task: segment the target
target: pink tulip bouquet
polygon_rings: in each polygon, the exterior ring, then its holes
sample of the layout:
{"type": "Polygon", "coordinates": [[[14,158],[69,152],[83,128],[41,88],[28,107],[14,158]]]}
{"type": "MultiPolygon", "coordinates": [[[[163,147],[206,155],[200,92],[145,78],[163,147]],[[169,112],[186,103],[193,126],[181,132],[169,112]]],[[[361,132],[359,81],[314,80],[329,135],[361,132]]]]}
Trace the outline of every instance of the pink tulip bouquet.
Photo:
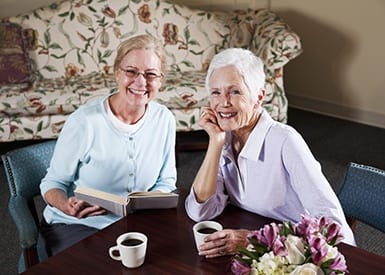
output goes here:
{"type": "Polygon", "coordinates": [[[251,232],[248,236],[249,244],[247,247],[239,248],[239,253],[233,258],[231,268],[233,273],[237,275],[256,274],[284,274],[297,275],[301,274],[318,275],[329,275],[344,274],[348,272],[344,256],[340,253],[335,245],[339,243],[342,239],[340,231],[340,226],[336,223],[324,217],[314,218],[307,216],[302,216],[300,221],[295,224],[288,222],[284,222],[280,224],[271,223],[256,231],[251,232]]]}

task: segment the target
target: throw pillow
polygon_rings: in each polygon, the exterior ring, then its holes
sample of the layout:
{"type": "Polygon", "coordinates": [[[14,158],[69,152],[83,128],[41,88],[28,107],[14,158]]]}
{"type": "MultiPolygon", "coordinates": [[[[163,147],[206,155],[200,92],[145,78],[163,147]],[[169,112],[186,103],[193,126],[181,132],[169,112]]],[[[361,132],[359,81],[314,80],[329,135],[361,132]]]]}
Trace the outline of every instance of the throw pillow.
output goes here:
{"type": "Polygon", "coordinates": [[[26,50],[26,44],[23,38],[23,31],[21,26],[17,24],[8,22],[3,22],[5,23],[0,23],[0,84],[13,84],[28,83],[32,82],[31,66],[27,51],[26,50]]]}

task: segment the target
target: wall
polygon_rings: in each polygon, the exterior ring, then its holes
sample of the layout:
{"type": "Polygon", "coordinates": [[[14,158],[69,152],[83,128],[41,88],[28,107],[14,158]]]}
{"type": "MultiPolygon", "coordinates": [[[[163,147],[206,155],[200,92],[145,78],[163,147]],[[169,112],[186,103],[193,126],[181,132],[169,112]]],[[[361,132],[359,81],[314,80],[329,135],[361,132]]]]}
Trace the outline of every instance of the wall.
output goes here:
{"type": "Polygon", "coordinates": [[[197,0],[193,1],[185,0],[177,0],[178,3],[184,3],[192,7],[206,7],[213,10],[217,9],[228,10],[239,8],[268,7],[282,17],[298,33],[301,38],[304,50],[303,54],[288,64],[285,68],[285,85],[289,100],[289,105],[376,126],[385,128],[385,81],[383,65],[385,61],[385,51],[383,47],[385,40],[384,30],[385,22],[385,0],[341,0],[337,1],[331,0],[272,0],[268,1],[262,0],[249,1],[239,0],[197,0]]]}
{"type": "Polygon", "coordinates": [[[57,1],[53,0],[0,0],[0,18],[10,17],[15,16],[19,14],[31,11],[34,9],[44,6],[46,6],[57,1]]]}
{"type": "Polygon", "coordinates": [[[271,1],[267,0],[212,0],[174,0],[175,3],[184,4],[190,7],[195,8],[203,8],[209,10],[230,10],[248,8],[267,8],[271,1]]]}

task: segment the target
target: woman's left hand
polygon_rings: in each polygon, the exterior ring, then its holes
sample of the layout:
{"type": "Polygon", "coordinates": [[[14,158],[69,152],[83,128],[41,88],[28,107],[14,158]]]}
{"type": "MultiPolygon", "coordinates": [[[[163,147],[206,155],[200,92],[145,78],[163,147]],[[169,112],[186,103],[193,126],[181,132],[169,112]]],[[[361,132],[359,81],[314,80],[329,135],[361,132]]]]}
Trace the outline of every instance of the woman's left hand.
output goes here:
{"type": "Polygon", "coordinates": [[[205,239],[205,243],[200,246],[199,255],[204,256],[207,258],[212,258],[225,255],[232,255],[237,253],[239,247],[242,246],[244,247],[247,246],[247,235],[250,231],[242,229],[237,230],[229,229],[225,230],[219,231],[209,235],[205,239]]]}

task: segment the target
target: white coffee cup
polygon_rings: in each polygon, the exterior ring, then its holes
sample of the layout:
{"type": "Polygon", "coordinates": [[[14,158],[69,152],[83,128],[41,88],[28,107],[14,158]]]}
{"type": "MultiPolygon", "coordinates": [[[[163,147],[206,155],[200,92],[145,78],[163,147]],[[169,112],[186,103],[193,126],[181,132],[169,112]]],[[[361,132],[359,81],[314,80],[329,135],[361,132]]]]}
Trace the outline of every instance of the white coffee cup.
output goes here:
{"type": "Polygon", "coordinates": [[[209,235],[217,231],[219,231],[223,230],[223,226],[219,223],[214,221],[203,221],[196,223],[193,227],[193,232],[197,249],[199,252],[199,249],[200,245],[204,243],[204,238],[209,235]]]}
{"type": "Polygon", "coordinates": [[[119,236],[116,241],[117,245],[109,248],[109,254],[112,259],[119,261],[121,261],[123,265],[129,268],[133,268],[141,266],[144,262],[146,251],[148,239],[144,234],[137,232],[128,232],[130,233],[125,233],[119,236]]]}

